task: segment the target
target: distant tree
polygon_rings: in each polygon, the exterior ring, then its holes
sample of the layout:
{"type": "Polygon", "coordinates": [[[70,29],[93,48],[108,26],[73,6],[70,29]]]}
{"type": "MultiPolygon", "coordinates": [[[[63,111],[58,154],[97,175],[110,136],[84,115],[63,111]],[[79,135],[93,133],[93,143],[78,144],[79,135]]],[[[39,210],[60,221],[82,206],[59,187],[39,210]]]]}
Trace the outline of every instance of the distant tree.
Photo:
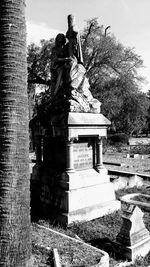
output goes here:
{"type": "Polygon", "coordinates": [[[29,162],[28,113],[27,86],[27,73],[26,50],[26,37],[25,14],[25,0],[12,0],[1,0],[0,3],[0,267],[30,267],[29,259],[31,251],[30,238],[30,185],[29,162]]]}
{"type": "Polygon", "coordinates": [[[140,56],[135,53],[133,48],[128,48],[124,47],[121,43],[116,40],[115,36],[111,34],[107,35],[104,34],[105,31],[104,26],[99,26],[96,18],[88,21],[86,27],[83,32],[82,37],[82,44],[84,57],[84,61],[90,81],[91,87],[94,91],[98,90],[99,86],[105,86],[105,84],[112,79],[121,79],[125,77],[132,79],[136,81],[142,80],[137,73],[138,69],[143,66],[143,62],[140,56]]]}
{"type": "MultiPolygon", "coordinates": [[[[146,127],[147,125],[146,129],[143,130],[145,130],[147,135],[150,133],[150,106],[149,106],[147,114],[147,123],[146,127]]],[[[148,90],[148,92],[146,94],[147,98],[149,101],[150,103],[150,90],[148,90]]]]}
{"type": "Polygon", "coordinates": [[[89,78],[92,92],[102,103],[102,112],[111,120],[113,128],[117,131],[127,132],[130,133],[133,131],[140,131],[144,127],[146,127],[147,119],[147,110],[149,106],[149,102],[145,94],[141,94],[140,86],[144,80],[138,73],[138,69],[143,68],[143,62],[140,56],[135,53],[133,48],[127,48],[120,44],[113,35],[109,34],[106,35],[104,26],[99,26],[96,18],[88,21],[82,35],[82,40],[84,56],[84,60],[89,78]]]}
{"type": "Polygon", "coordinates": [[[132,95],[128,96],[125,97],[124,100],[121,112],[120,113],[120,122],[118,128],[121,131],[130,134],[136,133],[137,134],[144,129],[147,130],[148,126],[147,122],[148,122],[147,118],[148,114],[148,110],[150,106],[150,101],[149,101],[144,93],[140,93],[136,94],[133,93],[132,95]]]}

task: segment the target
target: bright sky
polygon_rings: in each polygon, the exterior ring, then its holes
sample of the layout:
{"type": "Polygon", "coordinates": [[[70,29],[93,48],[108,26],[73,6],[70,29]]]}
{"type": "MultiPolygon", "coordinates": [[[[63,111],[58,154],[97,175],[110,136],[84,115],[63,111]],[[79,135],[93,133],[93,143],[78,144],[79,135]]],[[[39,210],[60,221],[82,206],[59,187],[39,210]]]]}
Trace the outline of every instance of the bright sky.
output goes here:
{"type": "Polygon", "coordinates": [[[121,43],[125,46],[134,47],[137,54],[141,56],[144,61],[145,68],[141,72],[146,78],[149,84],[145,84],[144,89],[146,91],[150,89],[150,0],[42,0],[26,0],[27,36],[28,43],[33,42],[38,43],[42,39],[48,39],[56,36],[57,33],[67,31],[67,16],[72,13],[76,18],[76,23],[80,31],[84,28],[87,20],[97,17],[100,24],[106,26],[110,25],[111,29],[110,30],[121,43]]]}

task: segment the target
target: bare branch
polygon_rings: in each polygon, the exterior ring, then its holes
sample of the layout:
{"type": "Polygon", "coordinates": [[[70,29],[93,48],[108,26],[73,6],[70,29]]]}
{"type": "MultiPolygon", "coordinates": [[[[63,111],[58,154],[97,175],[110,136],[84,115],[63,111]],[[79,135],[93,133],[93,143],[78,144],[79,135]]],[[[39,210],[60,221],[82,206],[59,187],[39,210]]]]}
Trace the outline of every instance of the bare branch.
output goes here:
{"type": "Polygon", "coordinates": [[[34,76],[34,78],[32,79],[29,78],[28,81],[30,83],[36,84],[35,83],[46,85],[50,85],[51,84],[51,80],[46,80],[42,78],[36,74],[34,73],[32,69],[28,67],[28,72],[34,76]]]}

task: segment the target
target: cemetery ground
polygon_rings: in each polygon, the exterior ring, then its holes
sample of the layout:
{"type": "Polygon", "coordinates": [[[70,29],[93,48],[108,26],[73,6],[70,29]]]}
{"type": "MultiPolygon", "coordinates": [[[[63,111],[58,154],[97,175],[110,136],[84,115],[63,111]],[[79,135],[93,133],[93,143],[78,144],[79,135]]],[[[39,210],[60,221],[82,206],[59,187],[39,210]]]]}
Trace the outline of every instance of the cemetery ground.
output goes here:
{"type": "Polygon", "coordinates": [[[111,153],[113,152],[109,152],[103,155],[103,160],[104,164],[107,169],[117,170],[129,172],[145,174],[150,175],[150,154],[130,154],[132,155],[128,158],[127,158],[128,153],[122,152],[124,153],[119,152],[111,153]],[[119,166],[116,165],[120,164],[119,165],[119,166]]]}
{"type": "MultiPolygon", "coordinates": [[[[109,253],[110,259],[109,263],[111,267],[117,266],[119,264],[126,261],[126,259],[122,259],[119,254],[115,250],[113,244],[116,240],[116,237],[120,230],[122,223],[121,210],[88,222],[74,223],[66,227],[62,227],[49,220],[40,220],[32,223],[32,235],[33,253],[35,260],[33,267],[40,266],[42,267],[47,266],[53,266],[53,249],[58,247],[58,251],[62,257],[62,263],[67,267],[72,266],[76,267],[79,266],[86,267],[91,266],[97,263],[100,256],[89,250],[86,253],[81,246],[74,246],[72,242],[68,242],[53,235],[38,227],[38,224],[72,237],[79,239],[109,253]]],[[[108,150],[103,156],[103,160],[107,169],[113,169],[137,173],[141,173],[150,175],[150,154],[140,154],[135,157],[127,157],[128,151],[118,152],[114,152],[108,150]],[[121,166],[117,166],[119,162],[121,166]]],[[[117,199],[128,193],[135,193],[139,192],[145,194],[150,194],[150,185],[147,183],[141,187],[128,188],[116,191],[116,195],[117,199]]],[[[146,267],[150,266],[150,251],[145,258],[139,257],[135,262],[127,265],[131,267],[146,267]]],[[[144,222],[146,227],[150,232],[150,219],[149,212],[144,212],[144,222]]]]}
{"type": "MultiPolygon", "coordinates": [[[[32,267],[42,266],[40,267],[49,266],[53,266],[53,249],[58,247],[58,251],[62,258],[62,266],[69,267],[78,267],[76,266],[88,267],[92,266],[98,262],[100,254],[90,249],[86,251],[80,243],[79,247],[71,242],[65,241],[65,239],[58,236],[38,227],[38,224],[46,227],[75,238],[79,237],[81,239],[85,242],[88,243],[109,253],[110,259],[109,266],[113,267],[122,262],[124,262],[127,260],[121,258],[115,253],[115,249],[112,251],[113,242],[115,243],[117,234],[119,233],[122,224],[121,211],[118,211],[111,214],[98,219],[87,222],[75,223],[71,225],[66,228],[56,225],[50,221],[46,221],[40,220],[37,225],[36,223],[32,223],[32,236],[33,254],[35,258],[35,265],[32,267]]],[[[150,264],[150,253],[144,258],[140,257],[136,260],[134,264],[127,265],[133,267],[148,267],[150,264]]],[[[144,221],[147,228],[150,232],[150,222],[149,213],[145,211],[144,216],[144,221]]],[[[125,191],[123,192],[119,192],[119,195],[126,193],[125,191]]],[[[128,190],[128,192],[133,192],[133,190],[128,190]]],[[[138,190],[135,189],[134,192],[138,190]]]]}

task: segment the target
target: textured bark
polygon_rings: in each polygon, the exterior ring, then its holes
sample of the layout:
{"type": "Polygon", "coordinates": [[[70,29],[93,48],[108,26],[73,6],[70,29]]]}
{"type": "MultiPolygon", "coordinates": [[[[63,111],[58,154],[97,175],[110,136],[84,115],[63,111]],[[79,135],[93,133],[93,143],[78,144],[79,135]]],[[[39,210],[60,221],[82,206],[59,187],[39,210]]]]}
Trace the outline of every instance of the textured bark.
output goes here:
{"type": "Polygon", "coordinates": [[[26,52],[26,36],[25,13],[25,0],[0,0],[0,267],[18,267],[29,266],[28,261],[30,257],[30,193],[29,186],[30,182],[29,177],[29,152],[28,148],[29,144],[28,131],[28,112],[27,89],[27,75],[26,52]]]}

